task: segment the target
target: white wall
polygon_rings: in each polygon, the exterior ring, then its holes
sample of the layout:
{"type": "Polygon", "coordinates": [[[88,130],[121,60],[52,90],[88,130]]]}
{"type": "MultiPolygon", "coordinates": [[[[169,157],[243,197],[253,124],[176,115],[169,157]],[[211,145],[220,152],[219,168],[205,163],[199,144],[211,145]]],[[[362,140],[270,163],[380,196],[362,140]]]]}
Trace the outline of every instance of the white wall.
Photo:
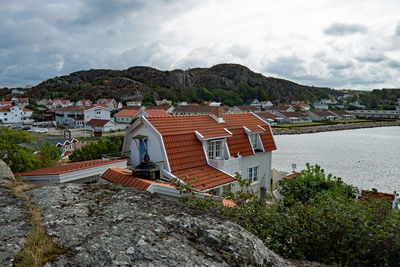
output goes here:
{"type": "MultiPolygon", "coordinates": [[[[163,148],[160,139],[159,135],[148,125],[144,124],[144,125],[138,127],[138,129],[132,133],[127,134],[124,138],[130,138],[129,151],[130,149],[130,164],[134,166],[138,165],[140,163],[139,156],[139,149],[134,139],[133,141],[131,137],[138,135],[143,135],[148,137],[147,145],[148,147],[148,152],[150,159],[154,162],[166,161],[163,154],[163,148]]],[[[166,162],[165,165],[166,167],[166,162]]]]}
{"type": "Polygon", "coordinates": [[[87,110],[85,110],[84,114],[85,120],[86,122],[92,120],[90,119],[95,119],[110,120],[110,110],[108,109],[97,107],[92,108],[87,110]],[[100,114],[97,114],[98,113],[100,114]]]}
{"type": "MultiPolygon", "coordinates": [[[[256,193],[259,193],[261,185],[265,185],[268,192],[270,188],[271,176],[271,166],[272,152],[259,152],[255,154],[250,156],[242,157],[240,167],[240,173],[243,178],[248,178],[248,168],[251,167],[258,166],[258,180],[251,185],[249,189],[256,193]]],[[[236,183],[234,190],[240,190],[240,186],[236,183]]]]}

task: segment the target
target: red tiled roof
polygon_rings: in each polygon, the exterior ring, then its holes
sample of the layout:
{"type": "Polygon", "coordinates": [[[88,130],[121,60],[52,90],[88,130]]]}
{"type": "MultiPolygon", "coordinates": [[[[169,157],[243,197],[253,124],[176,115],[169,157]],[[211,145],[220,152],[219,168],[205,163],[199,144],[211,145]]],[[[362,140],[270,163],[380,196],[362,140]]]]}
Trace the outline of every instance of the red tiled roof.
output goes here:
{"type": "Polygon", "coordinates": [[[260,112],[258,113],[257,114],[257,115],[265,119],[274,119],[278,117],[278,116],[272,113],[268,112],[260,112]]]}
{"type": "Polygon", "coordinates": [[[194,188],[201,191],[235,181],[236,180],[232,177],[208,165],[202,165],[204,166],[173,172],[175,176],[187,183],[194,188]]]}
{"type": "Polygon", "coordinates": [[[148,114],[150,116],[172,116],[164,110],[162,109],[149,109],[147,108],[144,112],[148,114]]]}
{"type": "Polygon", "coordinates": [[[318,110],[314,110],[311,112],[319,116],[334,116],[334,114],[332,114],[332,113],[328,111],[318,110]]]}
{"type": "Polygon", "coordinates": [[[109,108],[107,104],[94,104],[95,108],[96,107],[100,106],[99,107],[109,108]]]}
{"type": "Polygon", "coordinates": [[[78,112],[83,112],[88,109],[86,106],[86,108],[82,106],[69,106],[71,107],[66,107],[56,108],[55,111],[61,111],[78,112]]]}
{"type": "Polygon", "coordinates": [[[140,110],[141,109],[122,109],[122,110],[115,114],[114,117],[133,117],[139,114],[140,110]]]}
{"type": "Polygon", "coordinates": [[[115,183],[130,186],[142,191],[146,191],[151,184],[151,181],[134,177],[130,174],[132,174],[131,170],[126,169],[114,168],[109,168],[101,177],[106,180],[115,183]]]}
{"type": "Polygon", "coordinates": [[[25,112],[31,112],[33,111],[29,109],[24,107],[23,110],[25,112]]]}
{"type": "Polygon", "coordinates": [[[267,110],[283,111],[285,111],[290,108],[290,106],[284,105],[285,106],[279,105],[281,106],[276,106],[268,107],[267,110]]]}
{"type": "Polygon", "coordinates": [[[235,129],[229,130],[232,132],[233,136],[228,138],[227,139],[230,155],[233,157],[237,157],[238,152],[241,156],[246,156],[253,155],[253,151],[247,134],[245,132],[243,128],[241,129],[235,129]]]}
{"type": "Polygon", "coordinates": [[[0,105],[12,105],[12,102],[10,101],[0,101],[0,105]]]}
{"type": "Polygon", "coordinates": [[[54,175],[61,174],[78,171],[91,168],[107,165],[119,162],[127,161],[125,159],[123,160],[104,160],[98,159],[96,160],[85,161],[79,162],[71,163],[55,166],[41,169],[33,170],[14,174],[16,175],[14,176],[27,176],[48,175],[54,175]]]}
{"type": "Polygon", "coordinates": [[[94,119],[92,119],[86,123],[87,125],[92,126],[103,126],[109,122],[110,120],[94,119]]]}
{"type": "Polygon", "coordinates": [[[281,111],[283,112],[279,112],[286,117],[292,117],[301,118],[305,118],[308,116],[300,112],[285,112],[281,111]]]}
{"type": "Polygon", "coordinates": [[[146,111],[147,110],[150,110],[148,109],[155,110],[165,110],[165,111],[169,109],[171,106],[169,105],[160,105],[158,106],[151,106],[147,107],[146,111]]]}
{"type": "Polygon", "coordinates": [[[289,174],[285,177],[288,178],[294,178],[302,174],[298,172],[293,172],[289,174]]]}

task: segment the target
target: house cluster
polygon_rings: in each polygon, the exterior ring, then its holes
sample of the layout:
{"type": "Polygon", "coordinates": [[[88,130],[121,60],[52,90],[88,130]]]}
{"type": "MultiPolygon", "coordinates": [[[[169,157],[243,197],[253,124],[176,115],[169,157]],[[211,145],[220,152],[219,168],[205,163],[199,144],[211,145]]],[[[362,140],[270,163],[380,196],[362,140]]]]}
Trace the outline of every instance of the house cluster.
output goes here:
{"type": "Polygon", "coordinates": [[[178,181],[191,187],[198,195],[205,196],[212,194],[218,196],[229,190],[241,190],[236,179],[237,174],[251,181],[250,187],[252,191],[262,196],[269,190],[272,178],[271,165],[272,152],[276,149],[275,143],[270,126],[263,118],[254,113],[223,113],[223,106],[212,106],[210,114],[154,116],[147,116],[143,114],[130,126],[126,133],[121,154],[125,156],[121,159],[107,159],[75,163],[20,173],[15,174],[32,183],[41,184],[72,182],[93,182],[101,178],[109,182],[124,184],[141,190],[159,194],[168,197],[179,197],[179,191],[172,186],[172,181],[178,181]]]}
{"type": "Polygon", "coordinates": [[[34,122],[31,118],[33,111],[25,107],[29,104],[28,98],[22,98],[14,97],[10,99],[3,99],[0,103],[0,123],[6,124],[13,123],[23,123],[28,124],[34,122]]]}

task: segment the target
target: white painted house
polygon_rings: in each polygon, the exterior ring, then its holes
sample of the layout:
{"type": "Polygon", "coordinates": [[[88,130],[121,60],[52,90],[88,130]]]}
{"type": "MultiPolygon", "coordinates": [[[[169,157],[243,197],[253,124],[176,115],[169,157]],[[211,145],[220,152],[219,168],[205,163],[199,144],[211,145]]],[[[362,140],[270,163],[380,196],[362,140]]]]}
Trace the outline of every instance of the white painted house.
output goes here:
{"type": "Polygon", "coordinates": [[[26,108],[22,106],[8,106],[4,107],[0,107],[0,123],[6,123],[4,124],[11,123],[21,123],[28,124],[33,122],[33,118],[32,120],[31,117],[33,113],[33,111],[26,108]]]}
{"type": "Polygon", "coordinates": [[[239,173],[242,177],[252,180],[251,189],[256,193],[269,190],[271,181],[271,163],[272,151],[276,149],[272,132],[268,123],[253,113],[239,113],[223,114],[222,107],[214,107],[213,114],[193,115],[184,116],[146,117],[141,116],[127,131],[124,141],[122,154],[129,154],[129,164],[136,167],[143,159],[146,151],[153,162],[157,164],[161,170],[161,177],[165,180],[178,179],[200,192],[211,192],[218,195],[231,188],[235,191],[240,189],[235,179],[235,174],[239,173]]]}
{"type": "Polygon", "coordinates": [[[110,120],[111,116],[110,115],[110,110],[104,107],[98,106],[86,108],[87,107],[81,107],[71,106],[73,107],[58,108],[54,110],[55,116],[55,120],[57,124],[62,124],[70,126],[84,126],[86,121],[87,122],[93,119],[110,120]]]}
{"type": "Polygon", "coordinates": [[[75,105],[79,107],[85,106],[86,107],[91,107],[93,105],[92,101],[85,99],[81,100],[78,100],[75,105]]]}

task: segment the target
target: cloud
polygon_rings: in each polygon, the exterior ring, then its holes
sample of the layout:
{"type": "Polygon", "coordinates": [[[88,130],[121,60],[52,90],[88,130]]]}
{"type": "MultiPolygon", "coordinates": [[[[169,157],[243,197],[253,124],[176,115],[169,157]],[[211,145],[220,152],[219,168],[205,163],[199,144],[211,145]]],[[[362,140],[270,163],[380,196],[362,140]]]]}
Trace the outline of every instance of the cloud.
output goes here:
{"type": "Polygon", "coordinates": [[[395,32],[395,36],[400,36],[400,21],[397,25],[395,32]]]}
{"type": "Polygon", "coordinates": [[[360,24],[354,24],[338,23],[333,23],[323,31],[326,35],[337,36],[341,36],[350,35],[354,34],[359,33],[363,34],[367,32],[367,27],[364,26],[360,24]]]}
{"type": "Polygon", "coordinates": [[[396,69],[400,69],[400,61],[396,60],[391,60],[387,62],[387,65],[392,68],[396,69]]]}

